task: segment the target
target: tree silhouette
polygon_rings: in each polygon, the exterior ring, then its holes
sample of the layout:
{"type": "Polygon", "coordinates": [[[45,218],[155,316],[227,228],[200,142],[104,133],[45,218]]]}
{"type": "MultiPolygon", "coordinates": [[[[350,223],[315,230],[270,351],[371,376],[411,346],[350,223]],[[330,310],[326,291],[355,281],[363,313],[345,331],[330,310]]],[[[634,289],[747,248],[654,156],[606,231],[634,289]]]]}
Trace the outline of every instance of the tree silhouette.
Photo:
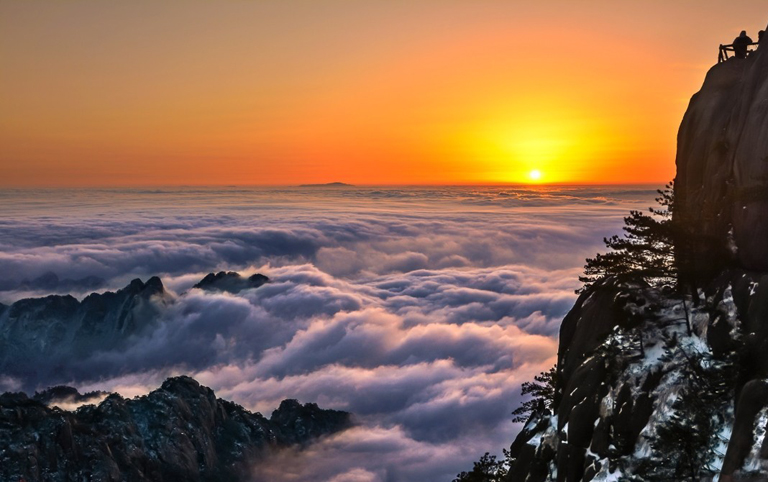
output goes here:
{"type": "Polygon", "coordinates": [[[525,423],[528,419],[533,411],[542,403],[546,409],[551,410],[553,403],[556,389],[557,371],[557,364],[546,372],[542,372],[538,375],[534,376],[534,382],[524,382],[522,385],[522,395],[532,395],[531,399],[525,402],[519,407],[512,412],[514,423],[525,423]]]}
{"type": "Polygon", "coordinates": [[[674,184],[670,181],[663,190],[658,190],[659,196],[655,199],[660,208],[649,208],[650,215],[639,211],[630,211],[630,215],[624,218],[624,234],[603,239],[610,251],[587,259],[583,275],[578,279],[585,284],[578,292],[582,291],[598,281],[611,276],[621,281],[642,280],[654,286],[675,285],[677,278],[677,270],[674,260],[674,244],[676,227],[672,219],[674,204],[674,184]]]}
{"type": "Polygon", "coordinates": [[[501,482],[507,476],[507,469],[503,460],[497,461],[495,455],[490,455],[487,451],[478,462],[474,462],[473,469],[469,472],[464,471],[458,474],[452,482],[501,482]]]}

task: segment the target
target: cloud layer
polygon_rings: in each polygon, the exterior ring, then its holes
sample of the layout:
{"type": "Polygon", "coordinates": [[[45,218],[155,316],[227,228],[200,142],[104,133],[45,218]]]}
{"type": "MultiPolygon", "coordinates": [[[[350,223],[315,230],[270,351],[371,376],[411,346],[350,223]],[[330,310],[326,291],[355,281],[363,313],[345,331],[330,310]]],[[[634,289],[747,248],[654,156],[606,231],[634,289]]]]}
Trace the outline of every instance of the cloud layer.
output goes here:
{"type": "MultiPolygon", "coordinates": [[[[71,383],[85,390],[117,390],[129,396],[146,391],[171,374],[188,373],[216,390],[219,395],[268,414],[284,397],[352,411],[362,425],[298,453],[282,454],[291,464],[275,463],[254,468],[255,480],[307,480],[308,475],[336,481],[448,480],[486,451],[508,445],[517,429],[508,416],[520,401],[520,384],[553,364],[559,322],[572,303],[583,258],[599,250],[602,236],[617,232],[626,211],[651,205],[653,192],[646,189],[603,189],[517,190],[497,188],[430,189],[274,190],[125,191],[44,193],[45,202],[34,203],[30,192],[2,194],[19,198],[0,220],[0,285],[5,302],[37,292],[24,282],[53,271],[60,279],[102,278],[108,288],[118,288],[130,278],[159,274],[175,294],[156,329],[131,342],[123,352],[101,352],[72,362],[71,379],[50,381],[71,383]],[[272,283],[234,295],[190,289],[206,272],[224,269],[265,273],[272,283]]],[[[0,378],[5,387],[18,387],[19,381],[0,378]]]]}

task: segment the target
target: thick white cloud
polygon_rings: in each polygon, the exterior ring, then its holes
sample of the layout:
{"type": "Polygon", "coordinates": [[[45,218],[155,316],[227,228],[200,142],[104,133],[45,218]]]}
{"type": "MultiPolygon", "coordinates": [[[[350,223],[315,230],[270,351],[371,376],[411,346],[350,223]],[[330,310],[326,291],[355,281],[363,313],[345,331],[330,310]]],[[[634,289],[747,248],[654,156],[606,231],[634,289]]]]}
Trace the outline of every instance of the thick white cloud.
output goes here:
{"type": "MultiPolygon", "coordinates": [[[[354,412],[360,426],[300,451],[279,454],[268,464],[254,468],[255,480],[333,480],[337,481],[448,480],[486,451],[494,451],[509,443],[517,429],[508,415],[520,402],[520,384],[553,364],[559,322],[573,302],[583,259],[600,249],[601,237],[617,232],[625,211],[650,205],[653,192],[603,189],[525,190],[469,188],[435,189],[409,191],[392,189],[321,192],[288,190],[184,193],[174,191],[144,194],[114,193],[115,200],[97,196],[11,213],[0,225],[0,285],[6,302],[21,296],[15,285],[52,271],[62,278],[102,277],[112,289],[132,278],[160,275],[175,297],[163,310],[157,328],[134,339],[120,352],[99,352],[70,361],[46,382],[72,384],[84,390],[116,390],[130,397],[158,386],[164,377],[182,373],[192,375],[224,397],[267,414],[285,397],[354,412]],[[234,295],[190,289],[207,272],[222,269],[266,273],[272,283],[234,295]],[[101,217],[100,208],[119,215],[101,217]]],[[[19,388],[24,382],[3,376],[0,387],[19,388]]]]}

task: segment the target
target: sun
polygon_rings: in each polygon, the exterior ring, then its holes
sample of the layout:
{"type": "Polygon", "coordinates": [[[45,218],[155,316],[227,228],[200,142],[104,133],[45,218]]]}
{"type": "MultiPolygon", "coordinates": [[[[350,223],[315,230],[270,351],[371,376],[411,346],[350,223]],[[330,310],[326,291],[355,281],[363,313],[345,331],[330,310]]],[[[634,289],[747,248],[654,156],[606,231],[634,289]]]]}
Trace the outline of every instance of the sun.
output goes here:
{"type": "Polygon", "coordinates": [[[529,179],[533,181],[537,181],[541,180],[542,176],[542,172],[541,171],[537,169],[532,169],[528,174],[529,179]]]}

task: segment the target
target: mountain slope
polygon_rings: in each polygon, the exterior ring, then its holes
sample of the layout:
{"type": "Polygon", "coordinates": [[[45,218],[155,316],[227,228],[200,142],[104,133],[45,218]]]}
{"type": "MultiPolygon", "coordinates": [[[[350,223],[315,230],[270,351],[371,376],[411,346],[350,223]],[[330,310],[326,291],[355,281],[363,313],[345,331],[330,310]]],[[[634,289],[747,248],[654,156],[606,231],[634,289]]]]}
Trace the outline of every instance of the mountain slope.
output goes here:
{"type": "MultiPolygon", "coordinates": [[[[255,463],[273,450],[284,446],[307,443],[320,436],[343,430],[351,425],[350,415],[345,412],[319,409],[315,404],[302,405],[294,400],[285,400],[268,420],[259,413],[252,413],[233,403],[216,398],[212,391],[186,376],[167,379],[160,388],[143,397],[128,399],[111,393],[98,405],[85,405],[73,412],[52,408],[37,400],[52,398],[47,392],[33,399],[19,393],[6,393],[0,397],[0,480],[17,481],[23,480],[62,481],[87,480],[112,481],[226,481],[247,480],[255,463]]],[[[58,387],[56,394],[66,393],[73,397],[72,391],[58,387]]]]}

